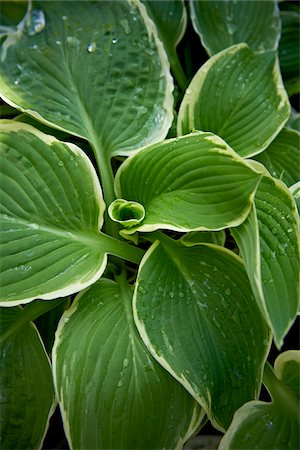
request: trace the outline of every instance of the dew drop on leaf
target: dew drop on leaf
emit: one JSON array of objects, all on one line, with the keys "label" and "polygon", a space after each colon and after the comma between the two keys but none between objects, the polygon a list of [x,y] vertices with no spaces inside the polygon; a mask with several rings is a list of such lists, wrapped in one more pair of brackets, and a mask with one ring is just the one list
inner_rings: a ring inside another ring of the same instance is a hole
[{"label": "dew drop on leaf", "polygon": [[31,13],[31,16],[29,24],[28,34],[31,36],[35,35],[41,32],[45,27],[46,23],[44,14],[42,10],[33,9]]},{"label": "dew drop on leaf", "polygon": [[92,42],[88,45],[87,50],[90,54],[91,53],[95,52],[97,48],[97,46],[95,42]]}]

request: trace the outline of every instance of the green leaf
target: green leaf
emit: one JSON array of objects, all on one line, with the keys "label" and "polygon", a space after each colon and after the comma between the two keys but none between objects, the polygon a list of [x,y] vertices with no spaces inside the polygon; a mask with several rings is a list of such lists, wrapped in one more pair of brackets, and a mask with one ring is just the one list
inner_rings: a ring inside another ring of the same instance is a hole
[{"label": "green leaf", "polygon": [[208,60],[197,72],[187,90],[180,107],[178,118],[178,135],[185,134],[195,129],[213,132],[221,137],[238,153],[245,158],[262,152],[269,145],[279,132],[289,117],[290,113],[290,107],[288,98],[283,86],[275,51],[255,53],[245,44],[239,44],[222,51]]},{"label": "green leaf", "polygon": [[261,177],[261,169],[257,169],[241,158],[221,139],[211,133],[198,132],[179,138],[167,140],[149,147],[127,159],[120,168],[116,176],[115,189],[117,196],[140,203],[144,207],[145,217],[143,221],[128,231],[128,233],[136,231],[151,231],[161,228],[178,231],[207,230],[218,230],[233,224],[241,223],[250,211],[253,195]]},{"label": "green leaf", "polygon": [[238,227],[230,229],[238,245],[246,267],[250,282],[258,304],[263,314],[273,331],[276,345],[280,347],[285,336],[296,317],[299,301],[299,221],[295,203],[287,187],[281,182],[275,179],[264,177],[257,190],[255,198],[255,205],[244,223]]},{"label": "green leaf", "polygon": [[34,2],[34,7],[27,14],[19,25],[17,31],[9,33],[2,46],[1,55],[1,65],[0,92],[3,100],[44,123],[91,141],[99,158],[104,158],[104,153],[110,156],[118,154],[126,155],[136,149],[164,138],[172,122],[173,86],[169,71],[169,64],[163,47],[157,36],[156,29],[146,13],[145,7],[139,3],[124,0],[115,3],[87,1],[81,2]]},{"label": "green leaf", "polygon": [[196,232],[198,231],[188,233],[182,236],[180,240],[184,245],[188,247],[192,246],[197,245],[200,243],[210,243],[222,246],[224,246],[226,238],[226,234],[224,230],[222,230],[218,232]]},{"label": "green leaf", "polygon": [[[1,238],[1,305],[14,306],[21,303],[26,303],[35,298],[50,299],[71,294],[80,290],[96,281],[104,271],[108,252],[118,254],[125,244],[99,232],[103,222],[104,205],[100,186],[94,168],[83,151],[73,144],[63,143],[48,135],[42,133],[28,125],[10,121],[3,121],[1,129],[1,178],[2,201],[0,216],[2,229]],[[142,251],[130,248],[129,260],[138,251],[142,255]]]},{"label": "green leaf", "polygon": [[222,247],[211,244],[204,244],[188,248],[160,234],[160,242],[156,241],[146,254],[140,266],[134,298],[134,307],[135,321],[143,340],[154,357],[189,391],[205,410],[209,418],[216,428],[223,430],[230,425],[234,411],[247,401],[256,397],[260,388],[262,367],[269,347],[269,335],[252,294],[245,270],[239,257]]},{"label": "green leaf", "polygon": [[291,115],[287,123],[286,122],[286,127],[293,129],[299,132],[300,132],[300,113],[294,112],[292,111]]},{"label": "green leaf", "polygon": [[[0,313],[1,319],[0,323],[1,339],[0,349],[1,379],[1,395],[0,399],[1,419],[1,435],[0,440],[2,449],[36,449],[40,448],[48,426],[49,419],[54,410],[54,391],[50,364],[39,335],[34,325],[30,322],[24,323],[21,329],[16,326],[17,322],[22,320],[23,311],[21,307],[1,308]],[[3,340],[3,336],[11,326],[15,327],[15,332],[11,333],[7,339]]]},{"label": "green leaf", "polygon": [[188,393],[151,357],[139,336],[134,323],[132,313],[132,300],[133,288],[121,277],[118,284],[108,279],[103,279],[77,296],[72,306],[63,316],[59,326],[53,351],[53,359],[56,387],[67,437],[71,448],[94,449],[148,449],[181,448],[183,444],[193,432],[203,417],[201,409]]},{"label": "green leaf", "polygon": [[297,206],[298,212],[300,215],[300,182],[298,182],[293,185],[293,186],[290,187],[290,191],[293,196]]},{"label": "green leaf", "polygon": [[300,358],[300,351],[289,351],[279,355],[275,362],[275,368],[276,378],[271,368],[266,367],[265,375],[264,379],[271,394],[272,398],[272,402],[268,403],[260,401],[255,401],[247,403],[237,411],[230,427],[220,443],[219,450],[235,450],[244,449],[253,450],[254,448],[262,450],[287,449],[298,449],[300,445],[299,432],[300,421],[299,420],[299,411],[300,407],[299,400]]},{"label": "green leaf", "polygon": [[299,71],[300,63],[300,43],[299,39],[300,27],[300,13],[289,11],[281,11],[282,29],[281,37],[278,50],[279,52],[280,67],[287,91],[291,95],[296,94],[300,92],[300,75]]},{"label": "green leaf", "polygon": [[285,127],[277,136],[267,149],[255,157],[255,159],[263,164],[274,178],[279,178],[289,186],[300,180],[300,175],[300,133],[294,130]]},{"label": "green leaf", "polygon": [[150,0],[141,0],[145,5],[150,16],[151,16],[157,27],[160,38],[162,41],[166,50],[171,66],[173,72],[181,88],[185,91],[187,85],[187,81],[176,52],[176,48],[185,33],[187,22],[187,18],[185,6],[183,0],[158,0],[154,1]]},{"label": "green leaf", "polygon": [[243,43],[247,43],[252,50],[257,51],[276,50],[279,42],[281,25],[279,11],[276,0],[266,1],[239,0],[219,1],[204,0],[196,1],[190,0],[192,22],[195,30],[199,34],[202,43],[210,56],[222,50],[235,44]]}]

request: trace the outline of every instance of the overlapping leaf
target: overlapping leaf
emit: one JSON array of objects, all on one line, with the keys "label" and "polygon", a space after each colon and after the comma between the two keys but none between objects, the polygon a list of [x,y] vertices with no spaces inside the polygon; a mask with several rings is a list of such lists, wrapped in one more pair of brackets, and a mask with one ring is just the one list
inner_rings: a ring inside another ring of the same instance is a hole
[{"label": "overlapping leaf", "polygon": [[295,183],[291,188],[290,186],[290,191],[294,198],[297,206],[298,212],[300,215],[300,182]]},{"label": "overlapping leaf", "polygon": [[191,435],[203,417],[200,407],[178,382],[172,377],[151,357],[139,336],[134,323],[132,313],[132,299],[133,289],[124,279],[120,279],[118,284],[110,280],[102,279],[76,298],[75,302],[62,318],[57,334],[53,355],[57,393],[61,408],[65,429],[71,448],[89,448],[144,449],[181,448],[186,439]]},{"label": "overlapping leaf", "polygon": [[22,328],[17,328],[17,323],[22,317],[23,312],[20,306],[13,308],[1,308],[0,313],[1,335],[0,333],[1,389],[0,403],[1,415],[0,430],[1,428],[0,443],[2,449],[33,449],[40,448],[48,426],[49,417],[53,413],[54,401],[54,391],[50,364],[36,328],[29,322],[23,324]]},{"label": "overlapping leaf", "polygon": [[186,247],[197,245],[200,243],[210,243],[219,245],[224,246],[226,238],[226,234],[224,230],[222,230],[218,232],[196,232],[198,231],[188,233],[182,236],[181,241]]},{"label": "overlapping leaf", "polygon": [[292,95],[300,92],[300,50],[300,43],[299,39],[300,27],[300,14],[292,11],[282,11],[281,13],[282,29],[279,47],[279,53],[280,65],[287,92]]},{"label": "overlapping leaf", "polygon": [[300,133],[294,130],[284,128],[265,151],[256,156],[255,159],[260,162],[266,167],[273,177],[279,178],[289,186],[299,181],[300,179]]},{"label": "overlapping leaf", "polygon": [[103,219],[104,205],[100,186],[94,168],[82,150],[72,144],[66,144],[40,132],[28,125],[10,121],[3,121],[1,135],[1,208],[0,215],[2,231],[1,236],[1,301],[3,305],[14,305],[27,302],[35,298],[49,299],[74,293],[92,283],[101,276],[106,264],[106,252],[115,252],[113,239],[99,232]]},{"label": "overlapping leaf", "polygon": [[220,443],[219,450],[227,450],[240,449],[251,450],[255,448],[267,450],[280,449],[296,449],[300,447],[299,428],[300,424],[299,417],[299,390],[300,368],[300,355],[298,351],[287,351],[279,356],[275,362],[275,373],[278,378],[271,374],[272,378],[269,378],[267,385],[272,397],[272,402],[268,403],[260,401],[255,401],[248,403],[237,411],[230,427]]},{"label": "overlapping leaf", "polygon": [[181,68],[176,51],[176,48],[183,36],[186,28],[187,18],[184,2],[183,0],[159,0],[155,1],[149,0],[142,0],[146,7],[150,15],[157,26],[159,35],[167,52],[170,63],[174,74],[182,89],[186,88],[185,76]]},{"label": "overlapping leaf", "polygon": [[96,152],[101,159],[103,153],[111,154],[127,154],[132,150],[164,138],[172,121],[172,80],[169,73],[169,64],[164,50],[158,38],[156,29],[146,13],[145,7],[139,3],[124,0],[116,2],[112,8],[110,2],[77,1],[73,2],[35,2],[16,30],[9,33],[1,48],[1,65],[0,94],[5,101],[43,122],[87,139],[93,143]]},{"label": "overlapping leaf", "polygon": [[195,0],[197,1],[190,0],[192,22],[195,30],[200,35],[201,41],[210,56],[232,45],[244,42],[255,51],[276,50],[279,41],[281,25],[279,11],[276,1],[229,0],[225,1],[221,0]]},{"label": "overlapping leaf", "polygon": [[129,158],[123,163],[116,176],[116,195],[122,198],[140,203],[145,208],[145,218],[135,228],[129,229],[128,233],[138,230],[143,231],[150,231],[161,228],[183,231],[200,230],[219,230],[233,224],[241,223],[246,217],[251,208],[252,198],[261,177],[262,168],[254,168],[241,158],[221,139],[211,133],[203,133],[199,132],[178,138],[168,140],[150,147]]},{"label": "overlapping leaf", "polygon": [[280,346],[285,335],[294,321],[298,309],[299,299],[299,223],[295,202],[284,184],[278,180],[265,177],[261,182],[255,195],[255,205],[244,223],[231,231],[240,249],[254,294],[263,314],[273,330],[276,344]]},{"label": "overlapping leaf", "polygon": [[161,242],[155,242],[143,259],[139,271],[134,298],[134,306],[135,320],[141,336],[155,358],[186,387],[205,409],[209,418],[217,428],[224,429],[228,427],[237,408],[258,395],[260,386],[262,367],[269,345],[268,332],[252,295],[246,273],[240,259],[230,251],[211,244],[204,244],[188,248],[181,244],[160,235]]},{"label": "overlapping leaf", "polygon": [[195,129],[213,132],[223,138],[236,152],[245,157],[251,156],[259,153],[267,147],[279,132],[289,118],[290,110],[288,98],[283,86],[275,51],[271,51],[260,53],[255,53],[245,44],[238,44],[227,49],[210,58],[197,72],[187,90],[180,107],[178,118],[178,135],[185,134]]}]

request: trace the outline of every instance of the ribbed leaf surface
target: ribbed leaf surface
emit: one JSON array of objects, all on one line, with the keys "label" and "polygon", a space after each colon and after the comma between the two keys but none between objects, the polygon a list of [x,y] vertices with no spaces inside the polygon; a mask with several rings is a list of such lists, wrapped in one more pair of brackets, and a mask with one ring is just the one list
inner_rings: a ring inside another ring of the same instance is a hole
[{"label": "ribbed leaf surface", "polygon": [[[299,417],[299,390],[300,368],[300,351],[289,351],[279,355],[275,362],[275,372],[278,378],[272,385],[267,385],[272,397],[272,402],[268,403],[259,401],[249,402],[237,411],[230,427],[220,443],[219,450],[235,450],[239,449],[252,450],[255,448],[267,450],[282,449],[298,449],[300,445],[300,441],[299,428],[300,424]],[[298,389],[297,393],[294,388]]]},{"label": "ribbed leaf surface", "polygon": [[141,203],[145,210],[145,218],[135,229],[142,231],[151,231],[159,228],[163,228],[181,231],[200,230],[216,230],[227,227],[231,223],[237,224],[242,222],[246,217],[251,207],[252,196],[261,177],[260,173],[230,149],[223,140],[212,134],[198,132],[184,137],[168,140],[150,147],[127,159],[122,165],[116,177],[116,190],[117,196]]},{"label": "ribbed leaf surface", "polygon": [[103,279],[75,298],[75,303],[64,315],[60,323],[53,352],[56,386],[66,432],[71,448],[80,449],[149,449],[180,448],[199,423],[201,412],[200,407],[177,381],[172,377],[151,357],[139,336],[133,320],[131,303],[133,290],[122,278],[119,285],[110,280]]},{"label": "ribbed leaf surface", "polygon": [[260,386],[262,366],[269,346],[268,333],[252,294],[245,270],[239,258],[227,250],[211,244],[204,244],[188,248],[165,237],[161,242],[155,242],[142,261],[138,276],[134,299],[135,320],[141,336],[155,358],[171,373],[176,377],[205,409],[209,418],[218,429],[228,428],[236,409],[246,402],[257,397]]},{"label": "ribbed leaf surface", "polygon": [[246,44],[240,44],[231,47],[210,58],[197,72],[187,90],[180,107],[178,118],[178,134],[185,134],[195,129],[213,132],[223,138],[236,152],[245,157],[254,155],[259,153],[267,147],[279,132],[289,117],[290,108],[288,98],[283,86],[275,52],[254,53]]},{"label": "ribbed leaf surface", "polygon": [[255,206],[243,224],[231,231],[240,249],[254,294],[262,311],[273,330],[276,344],[280,346],[284,337],[294,320],[297,313],[299,301],[299,221],[295,203],[290,193],[283,183],[278,180],[267,178],[263,178],[256,193]]},{"label": "ribbed leaf surface", "polygon": [[104,204],[99,183],[92,165],[81,149],[72,144],[63,143],[38,131],[26,124],[4,121],[1,133],[1,209],[0,214],[2,230],[1,237],[1,303],[11,305],[27,302],[34,298],[53,298],[75,292],[94,282],[103,272],[106,262],[106,256],[103,244],[104,235],[97,233],[103,222]]},{"label": "ribbed leaf surface", "polygon": [[210,56],[228,47],[242,42],[247,43],[254,51],[276,50],[280,36],[280,18],[278,6],[275,0],[268,1],[264,0],[257,1],[247,0],[231,0],[227,1],[219,0],[195,0],[197,1],[190,0],[192,22],[195,30],[200,35],[201,41]]},{"label": "ribbed leaf surface", "polygon": [[300,180],[300,133],[294,130],[284,128],[265,151],[256,156],[255,159],[260,162],[266,167],[273,177],[279,178],[289,186],[290,186]]},{"label": "ribbed leaf surface", "polygon": [[280,66],[287,91],[291,95],[295,94],[300,92],[300,43],[299,39],[300,27],[300,13],[289,11],[281,11],[282,31],[279,46],[279,52]]},{"label": "ribbed leaf surface", "polygon": [[[0,379],[1,386],[0,407],[1,411],[0,432],[0,443],[1,449],[39,449],[48,426],[49,417],[53,413],[54,401],[54,392],[51,368],[38,332],[32,323],[26,323],[20,330],[15,325],[22,316],[22,310],[19,306],[15,308],[1,308],[0,314],[1,318],[0,355],[1,374]],[[4,334],[7,335],[4,341]]]},{"label": "ribbed leaf surface", "polygon": [[44,122],[91,141],[100,153],[123,154],[147,144],[164,138],[172,121],[172,81],[169,73],[168,62],[162,45],[158,39],[156,29],[146,13],[145,7],[139,3],[122,0],[117,2],[103,1],[81,1],[33,2],[33,8],[19,25],[17,32],[10,33],[2,45],[0,91],[2,97],[10,104]]}]

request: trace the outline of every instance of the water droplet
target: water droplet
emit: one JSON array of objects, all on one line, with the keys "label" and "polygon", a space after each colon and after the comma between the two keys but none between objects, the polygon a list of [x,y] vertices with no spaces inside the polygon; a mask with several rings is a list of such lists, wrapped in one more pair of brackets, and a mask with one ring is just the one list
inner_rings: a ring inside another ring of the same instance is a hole
[{"label": "water droplet", "polygon": [[128,367],[129,363],[129,361],[126,357],[123,361],[123,368],[124,368]]},{"label": "water droplet", "polygon": [[44,14],[42,10],[33,9],[31,13],[31,19],[30,21],[28,35],[32,36],[41,32],[45,27],[46,23]]},{"label": "water droplet", "polygon": [[57,165],[60,167],[63,167],[64,165],[62,161],[58,161]]},{"label": "water droplet", "polygon": [[278,244],[277,248],[280,255],[284,255],[285,254],[285,250],[283,246],[279,244]]},{"label": "water droplet", "polygon": [[287,233],[291,233],[293,230],[293,228],[288,228],[287,231]]},{"label": "water droplet", "polygon": [[96,51],[97,47],[96,43],[94,42],[93,42],[89,44],[87,48],[87,51],[90,53],[92,53]]},{"label": "water droplet", "polygon": [[112,40],[112,44],[116,44],[118,41],[118,39],[117,38],[113,38]]},{"label": "water droplet", "polygon": [[169,292],[169,296],[172,298],[174,298],[174,292],[170,291],[172,292]]},{"label": "water droplet", "polygon": [[228,295],[232,294],[231,293],[231,289],[229,288],[228,288],[225,290],[225,294]]},{"label": "water droplet", "polygon": [[56,40],[56,44],[59,45],[61,45],[61,41],[60,40]]},{"label": "water droplet", "polygon": [[121,387],[123,384],[124,383],[120,380],[117,385],[119,387]]},{"label": "water droplet", "polygon": [[64,15],[63,17],[62,15],[62,18],[65,22],[68,18],[68,17]]},{"label": "water droplet", "polygon": [[179,297],[182,298],[184,297],[184,293],[183,292],[179,292]]},{"label": "water droplet", "polygon": [[70,318],[69,317],[65,317],[63,321],[65,322],[63,323],[67,323],[68,322]]}]

